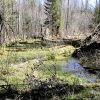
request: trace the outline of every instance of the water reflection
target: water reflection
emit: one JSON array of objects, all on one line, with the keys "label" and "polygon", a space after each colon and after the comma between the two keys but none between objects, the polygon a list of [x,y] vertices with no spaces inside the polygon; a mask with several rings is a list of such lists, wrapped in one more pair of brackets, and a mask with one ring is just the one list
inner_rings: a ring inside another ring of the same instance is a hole
[{"label": "water reflection", "polygon": [[70,60],[69,58],[67,62],[69,63],[66,65],[62,65],[60,68],[61,71],[75,71],[84,70],[84,68],[79,65],[73,58],[70,58]]},{"label": "water reflection", "polygon": [[96,75],[88,73],[89,72],[82,71],[80,72],[75,72],[75,75],[81,78],[86,78],[86,81],[83,82],[83,84],[87,83],[85,84],[90,83],[97,83],[98,81],[98,77]]},{"label": "water reflection", "polygon": [[65,65],[62,65],[60,68],[61,71],[66,71],[73,72],[77,77],[84,78],[87,80],[83,82],[83,84],[92,83],[92,82],[97,83],[98,81],[98,76],[94,74],[89,73],[87,69],[86,71],[82,66],[81,68],[81,65],[76,62],[73,58],[69,58],[71,59],[68,59],[67,63],[69,64]]}]

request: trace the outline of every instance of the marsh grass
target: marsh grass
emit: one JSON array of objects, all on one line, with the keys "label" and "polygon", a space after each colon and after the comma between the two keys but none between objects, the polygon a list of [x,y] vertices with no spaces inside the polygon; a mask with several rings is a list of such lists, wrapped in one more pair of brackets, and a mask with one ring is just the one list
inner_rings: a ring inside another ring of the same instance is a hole
[{"label": "marsh grass", "polygon": [[52,77],[52,76],[56,76],[54,77],[56,78],[63,81],[64,82],[69,83],[67,84],[72,84],[81,85],[82,83],[83,80],[84,82],[84,77],[83,79],[81,78],[76,77],[72,72],[66,72],[58,71],[57,70],[56,75],[54,75],[55,73],[55,71],[53,70],[37,70],[38,78],[43,79],[44,79],[44,80]]},{"label": "marsh grass", "polygon": [[[20,93],[27,91],[27,95],[29,91],[30,93],[29,86],[31,90],[32,88],[30,84],[29,84],[31,81],[31,84],[35,84],[36,86],[35,81],[42,83],[47,80],[55,78],[56,79],[60,82],[64,84],[69,83],[67,84],[72,84],[73,86],[72,88],[76,86],[77,85],[82,85],[82,82],[86,79],[77,77],[71,72],[57,71],[56,69],[52,70],[48,69],[41,69],[38,67],[42,65],[36,66],[34,66],[34,62],[32,61],[35,59],[37,59],[45,66],[43,67],[53,65],[57,66],[61,65],[62,60],[65,59],[67,60],[70,55],[74,52],[75,48],[71,46],[67,46],[60,48],[56,47],[52,48],[41,48],[43,49],[37,48],[25,48],[25,47],[27,43],[27,47],[31,47],[28,45],[33,45],[34,43],[32,42],[36,41],[35,42],[37,45],[39,40],[35,41],[35,40],[30,40],[26,41],[20,41],[20,43],[13,43],[10,45],[15,46],[16,44],[16,47],[14,48],[8,47],[10,48],[5,47],[5,52],[1,50],[2,54],[0,56],[0,64],[1,62],[0,69],[0,84],[12,84],[17,86],[17,90],[21,92],[18,93],[22,94]],[[73,100],[78,99],[83,100],[87,100],[91,99],[100,100],[100,98],[95,95],[99,95],[99,90],[90,89],[95,87],[94,84],[88,84],[86,90],[82,90],[81,92],[77,93],[73,92],[68,94],[69,95],[63,94],[61,95],[63,96],[59,96],[59,99],[62,100]],[[23,85],[20,86],[20,84],[26,84],[24,83],[28,84],[27,86]],[[99,88],[100,84],[96,84],[97,88],[98,86]],[[2,93],[5,91],[2,89],[0,91]],[[49,91],[48,93],[52,92],[53,91]],[[18,48],[21,47],[20,49]],[[26,80],[28,81],[25,81]]]},{"label": "marsh grass", "polygon": [[[66,99],[65,100],[67,99],[67,100],[99,100],[100,99],[100,94],[99,93],[100,92],[100,88],[85,88],[84,90],[81,91],[79,93],[75,94],[73,96],[72,95],[69,95],[69,96],[65,97]],[[64,97],[63,98],[64,98]]]},{"label": "marsh grass", "polygon": [[54,52],[48,52],[46,56],[47,56],[48,60],[55,60],[56,53]]},{"label": "marsh grass", "polygon": [[[63,51],[62,48],[56,49],[48,48],[44,49],[46,48],[41,49],[33,48],[34,49],[30,48],[24,48],[24,46],[29,44],[33,44],[33,42],[37,42],[41,40],[29,40],[27,41],[13,42],[7,46],[13,46],[8,48],[6,47],[5,49],[6,53],[4,53],[1,55],[0,56],[0,62],[2,62],[2,64],[0,68],[1,69],[2,69],[1,75],[3,78],[4,76],[6,80],[7,79],[9,84],[18,84],[18,83],[22,84],[24,79],[25,79],[26,74],[28,74],[32,72],[31,68],[33,68],[33,61],[30,60],[34,59],[38,59],[38,58],[41,60],[45,58],[46,58],[43,62],[43,64],[47,66],[48,65],[52,65],[50,64],[56,65],[60,65],[60,60],[64,58],[65,58],[62,54]],[[24,66],[20,68],[20,64],[18,65],[15,64],[19,63],[17,62],[22,63],[26,61],[31,62],[27,64],[29,65],[22,65]],[[48,72],[50,71],[44,71],[44,75],[41,76],[45,77],[45,72],[48,73],[49,77],[50,76],[52,75]],[[60,77],[57,73],[57,77],[61,78],[59,79],[64,79],[64,77]],[[67,47],[64,47],[64,49],[66,49],[70,50],[69,48],[70,48],[72,48],[68,46],[68,48]],[[21,47],[18,52],[15,51],[19,48],[17,47]],[[11,48],[14,46],[15,46],[15,48]],[[16,65],[16,66],[17,67],[13,67],[15,66]],[[43,73],[42,71],[41,73]],[[40,55],[40,58],[39,57]]]}]

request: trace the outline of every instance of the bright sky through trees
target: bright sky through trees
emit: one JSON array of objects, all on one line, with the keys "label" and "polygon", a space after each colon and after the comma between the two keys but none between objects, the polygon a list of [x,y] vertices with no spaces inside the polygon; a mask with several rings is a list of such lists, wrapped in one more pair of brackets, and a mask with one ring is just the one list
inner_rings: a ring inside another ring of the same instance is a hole
[{"label": "bright sky through trees", "polygon": [[[89,4],[91,7],[95,7],[96,1],[97,0],[89,0]],[[34,1],[38,3],[41,2],[43,5],[45,0],[36,0]],[[82,0],[85,2],[87,0]],[[19,0],[15,0],[17,1]],[[68,0],[64,0],[66,1]],[[20,1],[21,1],[22,0],[20,0]],[[79,1],[80,1],[81,0],[79,0]]]}]

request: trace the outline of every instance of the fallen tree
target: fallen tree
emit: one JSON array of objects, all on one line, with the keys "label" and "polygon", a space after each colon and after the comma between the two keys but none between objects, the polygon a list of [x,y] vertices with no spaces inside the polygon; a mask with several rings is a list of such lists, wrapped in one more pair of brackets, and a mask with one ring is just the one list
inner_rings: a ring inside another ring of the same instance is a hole
[{"label": "fallen tree", "polygon": [[80,59],[82,65],[84,63],[86,64],[82,66],[85,67],[89,67],[93,69],[97,69],[98,71],[98,67],[100,70],[100,29],[99,31],[100,24],[98,24],[93,33],[85,39],[82,41],[81,46],[80,48],[76,49],[72,55],[72,57],[74,57]]}]

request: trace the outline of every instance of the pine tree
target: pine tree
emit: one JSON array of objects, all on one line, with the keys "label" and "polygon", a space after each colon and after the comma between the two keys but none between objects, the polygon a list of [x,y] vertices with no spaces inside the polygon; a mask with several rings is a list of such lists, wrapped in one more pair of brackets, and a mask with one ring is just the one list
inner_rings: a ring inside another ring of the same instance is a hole
[{"label": "pine tree", "polygon": [[46,23],[44,23],[46,27],[50,29],[51,34],[56,36],[59,35],[60,37],[60,29],[59,29],[61,24],[61,20],[60,9],[60,5],[58,0],[47,0],[45,3],[45,13],[47,17],[46,16],[45,22]]},{"label": "pine tree", "polygon": [[[97,5],[94,12],[94,16],[93,21],[96,27],[97,25],[99,30],[100,30],[100,4],[98,5]],[[99,26],[98,27],[98,25],[99,25]]]},{"label": "pine tree", "polygon": [[100,6],[98,7],[96,7],[94,13],[94,22],[97,26],[100,22]]}]

